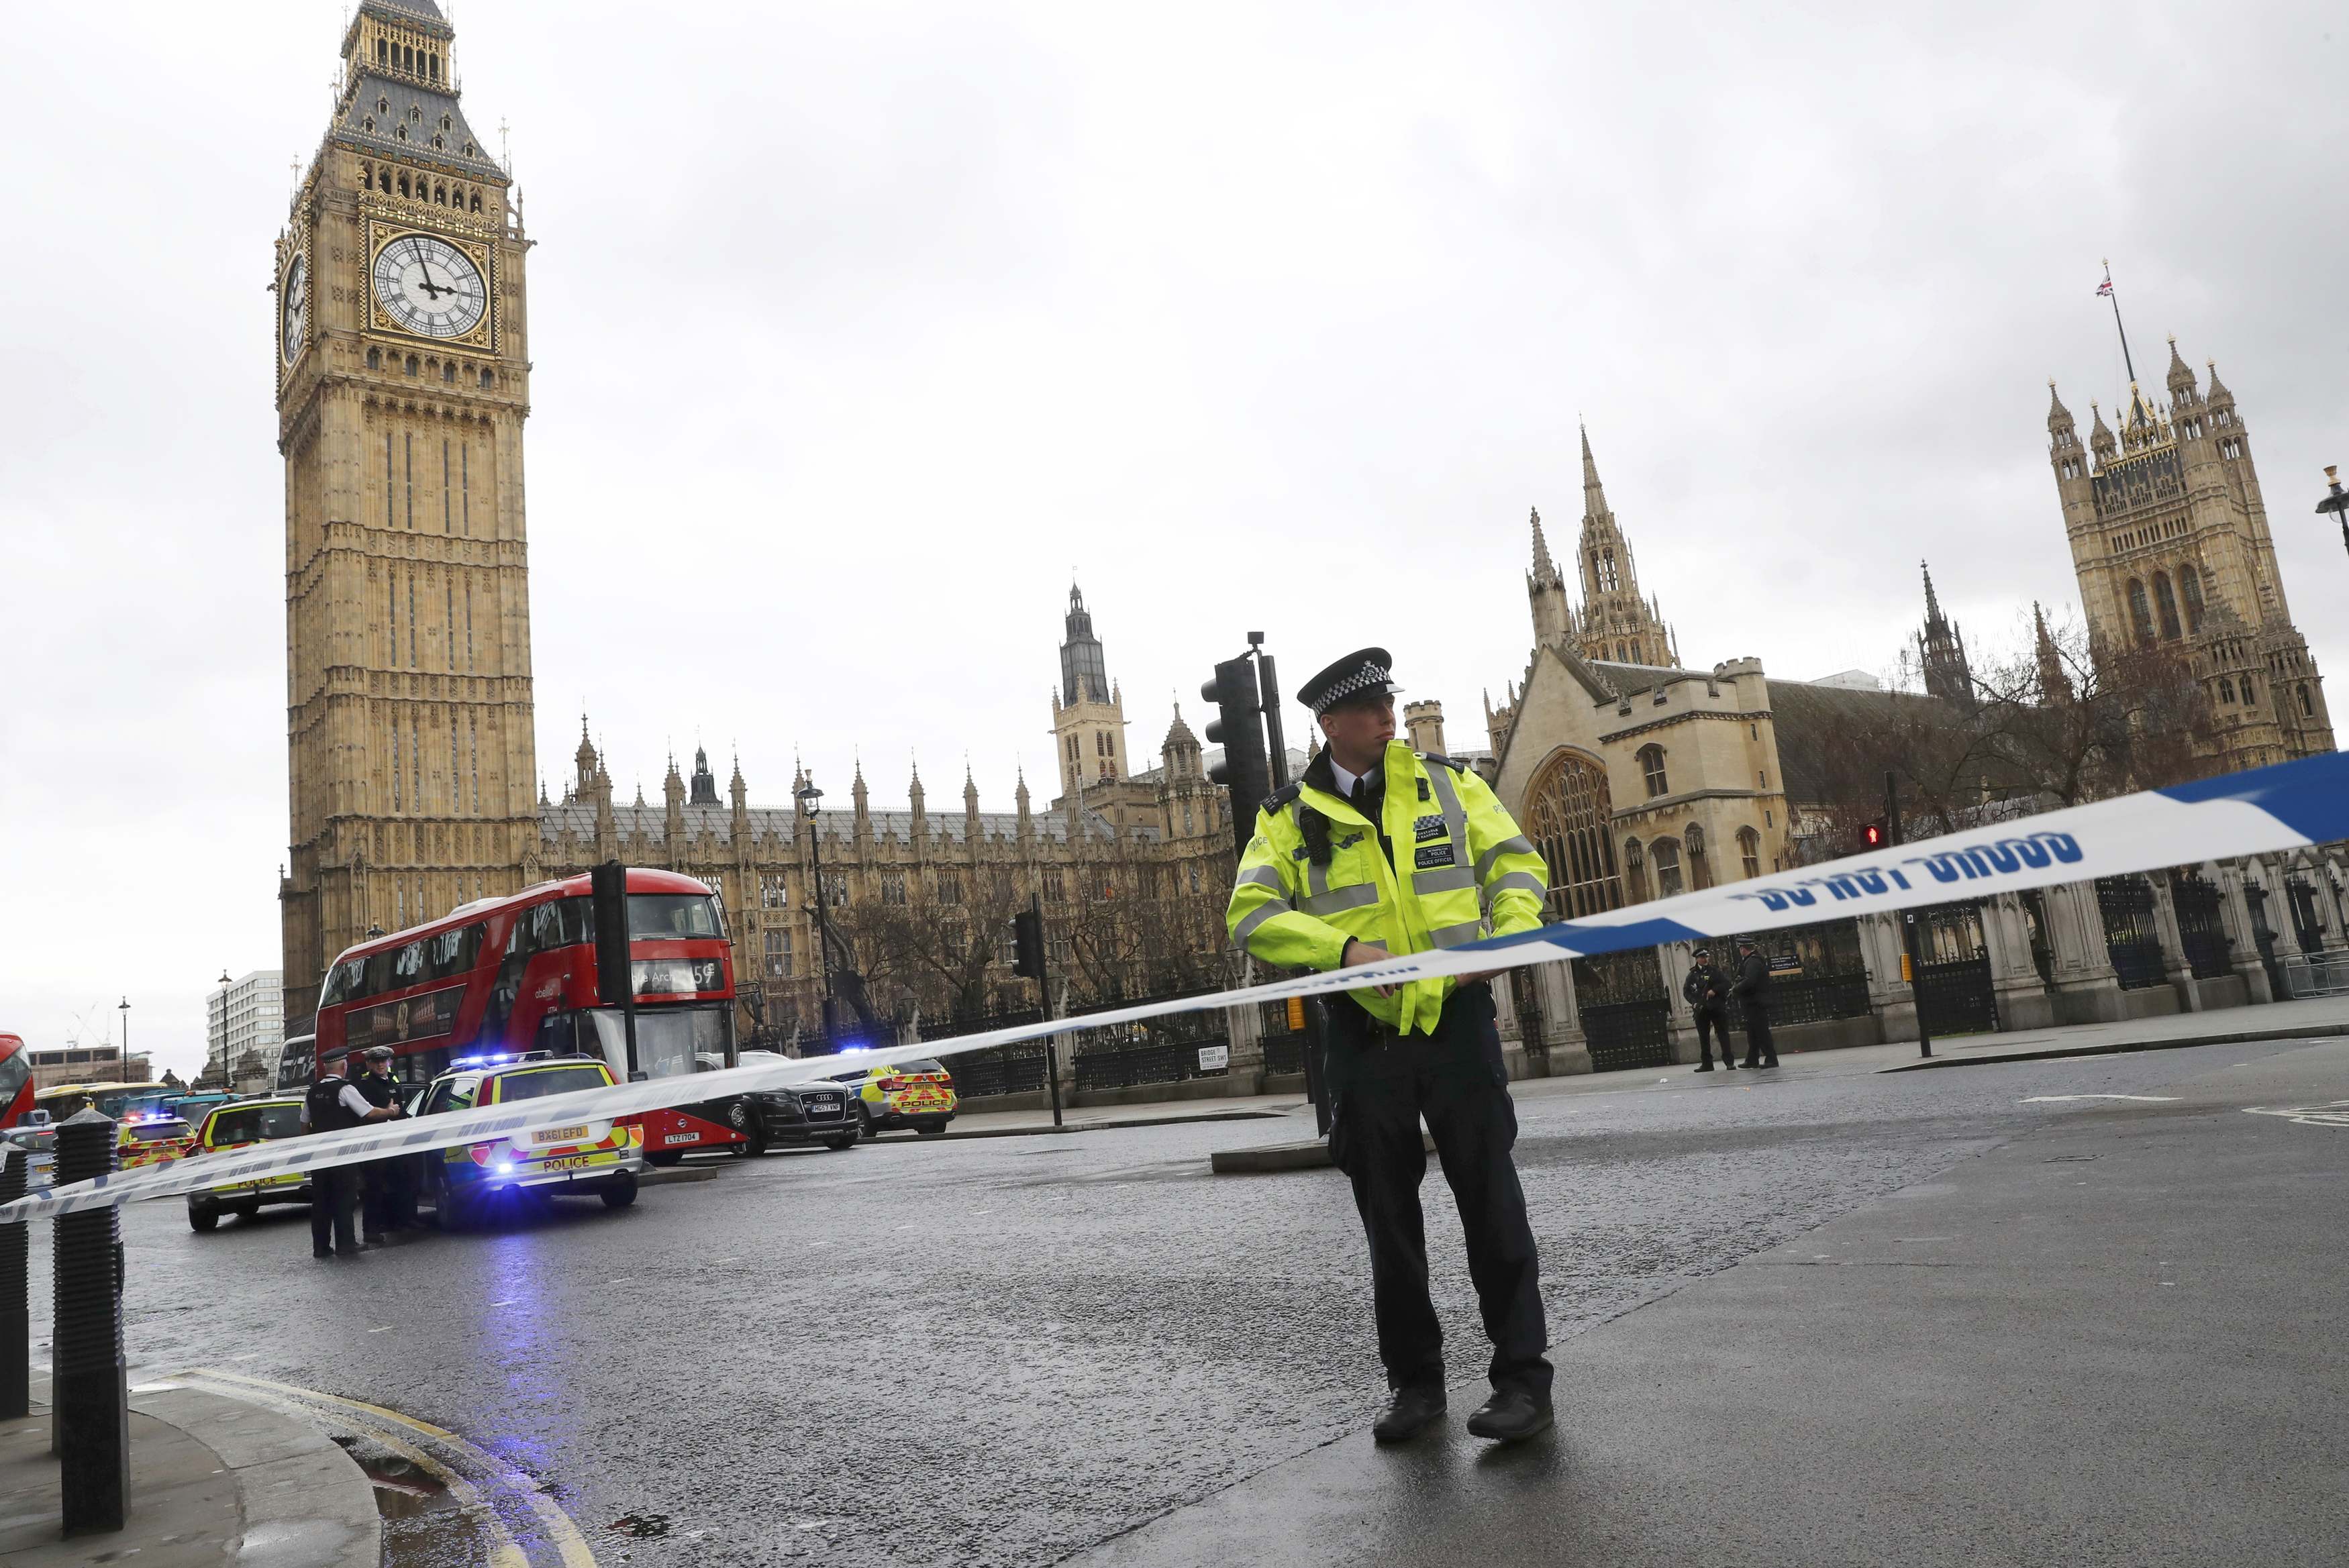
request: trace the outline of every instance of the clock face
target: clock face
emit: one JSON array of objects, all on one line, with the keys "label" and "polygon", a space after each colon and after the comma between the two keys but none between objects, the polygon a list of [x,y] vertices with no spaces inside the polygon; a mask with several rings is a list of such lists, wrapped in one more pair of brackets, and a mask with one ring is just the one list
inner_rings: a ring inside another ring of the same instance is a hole
[{"label": "clock face", "polygon": [[283,282],[281,298],[282,350],[285,360],[290,365],[299,354],[304,341],[306,324],[307,294],[306,265],[304,258],[297,254],[288,265]]},{"label": "clock face", "polygon": [[470,256],[450,242],[430,235],[409,233],[398,236],[378,252],[373,268],[373,285],[381,306],[403,330],[429,337],[453,338],[471,333],[481,322],[487,309],[487,289],[481,273]]}]

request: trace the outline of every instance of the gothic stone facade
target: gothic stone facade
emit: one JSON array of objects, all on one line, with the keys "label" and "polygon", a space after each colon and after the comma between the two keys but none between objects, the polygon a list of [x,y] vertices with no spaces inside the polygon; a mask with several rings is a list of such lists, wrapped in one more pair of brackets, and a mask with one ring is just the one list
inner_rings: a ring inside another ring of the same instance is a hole
[{"label": "gothic stone facade", "polygon": [[277,406],[285,494],[290,863],[281,885],[286,1017],[309,1016],[325,963],[374,924],[393,930],[481,894],[512,892],[532,879],[538,841],[522,451],[529,399],[523,233],[506,176],[465,119],[448,56],[454,33],[429,0],[364,0],[347,26],[335,114],[296,192],[275,253]]},{"label": "gothic stone facade", "polygon": [[2132,386],[2117,438],[2092,403],[2093,428],[2084,449],[2073,417],[2050,385],[2049,453],[2091,636],[2106,647],[2174,646],[2188,657],[2213,705],[2221,769],[2233,770],[2332,750],[2334,745],[2320,674],[2290,615],[2247,431],[2234,397],[2210,366],[2207,394],[2171,340],[2168,403],[2161,407]]}]

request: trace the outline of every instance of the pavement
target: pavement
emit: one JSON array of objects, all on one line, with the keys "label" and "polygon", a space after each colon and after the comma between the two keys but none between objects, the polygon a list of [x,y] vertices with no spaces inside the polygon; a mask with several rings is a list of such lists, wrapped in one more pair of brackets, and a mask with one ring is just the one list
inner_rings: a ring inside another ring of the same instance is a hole
[{"label": "pavement", "polygon": [[140,1386],[130,1395],[131,1508],[124,1531],[60,1537],[59,1467],[49,1448],[50,1420],[44,1378],[37,1378],[32,1416],[0,1423],[0,1568],[67,1568],[99,1563],[136,1563],[139,1568],[377,1568],[381,1556],[379,1522],[370,1480],[352,1457],[316,1428],[256,1405],[168,1380]]},{"label": "pavement", "polygon": [[1514,1449],[1476,1443],[1457,1424],[1483,1389],[1456,1383],[1452,1422],[1412,1445],[1382,1451],[1356,1431],[1074,1558],[1088,1568],[1237,1562],[1560,1563],[1875,1565],[2333,1564],[2349,1556],[2349,1497],[2343,1486],[2349,1386],[2339,1315],[2349,1269],[2332,1226],[2349,1196],[2349,1050],[2332,1043],[2242,1059],[2176,1060],[2173,1081],[2039,1099],[2069,1113],[1578,1336],[1557,1348],[1557,1430]]},{"label": "pavement", "polygon": [[[1361,1456],[1383,1393],[1369,1325],[1367,1270],[1346,1184],[1327,1171],[1240,1181],[1208,1174],[1213,1152],[1296,1139],[1296,1114],[1251,1119],[1129,1127],[1110,1137],[897,1140],[725,1162],[715,1180],[652,1189],[629,1211],[559,1201],[477,1233],[425,1236],[346,1265],[312,1263],[302,1215],[274,1212],[200,1235],[166,1202],[125,1211],[130,1346],[142,1381],[183,1368],[398,1448],[419,1507],[504,1529],[533,1564],[1044,1563],[1111,1549],[1246,1499],[1325,1457]],[[1910,1202],[2013,1144],[2107,1112],[2076,1095],[2161,1095],[2242,1064],[2306,1056],[2312,1100],[2349,1095],[2349,1041],[2328,1038],[2020,1062],[1969,1073],[1878,1073],[1868,1061],[1793,1058],[1776,1073],[1620,1075],[1518,1084],[1519,1165],[1544,1257],[1543,1290],[1567,1398],[1569,1480],[1619,1446],[1690,1491],[1761,1488],[1730,1473],[1785,1466],[1830,1507],[1815,1526],[1899,1515],[1907,1491],[1836,1490],[1805,1451],[1855,1408],[1900,1390],[1878,1365],[1856,1373],[1798,1344],[1819,1312],[1839,1339],[1866,1340],[1865,1304],[1830,1296],[1786,1309],[1739,1298],[1707,1333],[1665,1336],[1669,1353],[1610,1347],[1723,1280],[1795,1271],[1755,1263],[1879,1204]],[[1705,1387],[1725,1413],[1741,1377],[1771,1399],[1685,1448],[1719,1479],[1672,1470],[1637,1430],[1651,1388],[1735,1346],[1744,1320],[1747,1352]],[[1482,1363],[1458,1226],[1438,1179],[1427,1188],[1432,1285],[1463,1374]],[[1982,1513],[2001,1507],[1998,1459],[1961,1449],[1959,1468],[1915,1496]],[[2319,1406],[2276,1402],[2299,1367],[2267,1377],[2253,1340],[2259,1392],[2313,1453],[2343,1449]],[[1985,1363],[2078,1339],[2069,1318],[2037,1310],[1998,1353],[1986,1328],[1968,1346]],[[2220,1262],[2237,1273],[2256,1254],[2282,1280],[2327,1233],[2314,1220],[2286,1247],[2264,1230]],[[2328,1520],[2293,1467],[2240,1507]],[[1640,1492],[1652,1536],[1679,1529],[1675,1489]],[[2212,1311],[2191,1324],[2193,1351],[2242,1327]],[[1317,1562],[1381,1549],[1332,1529]],[[1974,1233],[1937,1216],[1891,1233],[1908,1238]],[[2208,1157],[2175,1149],[2170,1184],[2191,1184]],[[1231,1551],[1238,1562],[1283,1561],[1295,1542]],[[1557,1496],[1526,1481],[1546,1540]],[[47,1277],[47,1228],[34,1230],[36,1287]],[[1768,1410],[1803,1411],[1803,1423],[1768,1432]],[[1985,1302],[2024,1290],[2019,1276],[1982,1287]],[[410,1521],[386,1518],[394,1562]],[[1773,1384],[1781,1359],[1814,1375]],[[419,1545],[414,1562],[467,1561]],[[2111,1437],[2073,1426],[2072,1448]],[[2245,1412],[2198,1401],[2223,1424]],[[2311,1271],[2311,1299],[2337,1282]]]}]

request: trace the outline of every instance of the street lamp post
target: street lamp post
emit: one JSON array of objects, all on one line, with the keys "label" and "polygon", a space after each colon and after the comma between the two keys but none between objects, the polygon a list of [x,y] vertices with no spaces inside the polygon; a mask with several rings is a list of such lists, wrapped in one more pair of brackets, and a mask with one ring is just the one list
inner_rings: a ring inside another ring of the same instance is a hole
[{"label": "street lamp post", "polygon": [[128,1040],[128,1014],[130,1007],[125,994],[119,1005],[118,1010],[121,1016],[120,1047],[121,1067],[123,1071],[128,1072],[129,1054]]},{"label": "street lamp post", "polygon": [[227,1057],[226,1053],[229,997],[228,989],[233,983],[230,975],[224,965],[219,983],[222,988],[220,1031],[220,1046],[216,1069],[211,1073],[212,1080],[212,1087],[217,1089],[225,1089],[228,1086]]},{"label": "street lamp post", "polygon": [[823,793],[810,779],[794,792],[802,819],[809,826],[812,874],[812,890],[818,941],[820,972],[823,983],[822,1017],[823,1033],[828,1043],[837,1046],[837,1014],[829,960],[829,932],[826,892],[822,879],[820,839],[817,824],[818,804]]},{"label": "street lamp post", "polygon": [[2344,551],[2349,551],[2349,493],[2337,478],[2338,465],[2326,465],[2324,471],[2328,484],[2328,494],[2317,503],[2315,510],[2319,514],[2332,513],[2341,524]]}]

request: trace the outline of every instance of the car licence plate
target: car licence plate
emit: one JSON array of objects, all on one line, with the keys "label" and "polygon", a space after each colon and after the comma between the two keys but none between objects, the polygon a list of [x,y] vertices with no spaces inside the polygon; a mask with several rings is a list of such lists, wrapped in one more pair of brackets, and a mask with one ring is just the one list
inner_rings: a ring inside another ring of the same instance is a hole
[{"label": "car licence plate", "polygon": [[666,1145],[672,1145],[697,1142],[701,1140],[701,1135],[697,1132],[687,1132],[667,1134],[663,1140]]},{"label": "car licence plate", "polygon": [[585,1125],[540,1130],[533,1133],[533,1142],[541,1145],[561,1144],[581,1141],[585,1139],[588,1130]]}]

